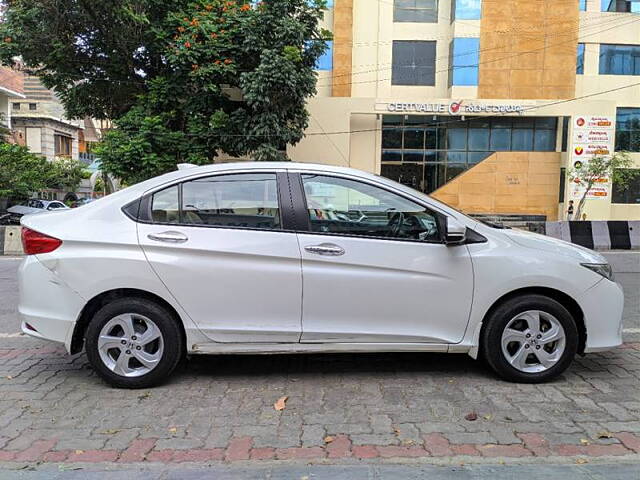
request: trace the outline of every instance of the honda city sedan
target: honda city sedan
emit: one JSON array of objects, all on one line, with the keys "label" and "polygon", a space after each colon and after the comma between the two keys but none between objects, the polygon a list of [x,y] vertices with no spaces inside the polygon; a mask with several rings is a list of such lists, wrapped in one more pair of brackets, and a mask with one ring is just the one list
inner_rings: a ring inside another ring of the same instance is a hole
[{"label": "honda city sedan", "polygon": [[115,387],[141,388],[155,385],[167,378],[186,354],[267,354],[341,352],[450,352],[482,357],[499,376],[509,381],[534,383],[554,379],[569,367],[575,355],[608,350],[621,344],[623,295],[605,258],[596,252],[543,236],[481,223],[423,194],[389,180],[357,170],[309,164],[255,162],[186,168],[138,184],[79,208],[22,218],[25,257],[19,271],[19,311],[23,333],[63,343],[71,355],[85,350],[96,373]]}]

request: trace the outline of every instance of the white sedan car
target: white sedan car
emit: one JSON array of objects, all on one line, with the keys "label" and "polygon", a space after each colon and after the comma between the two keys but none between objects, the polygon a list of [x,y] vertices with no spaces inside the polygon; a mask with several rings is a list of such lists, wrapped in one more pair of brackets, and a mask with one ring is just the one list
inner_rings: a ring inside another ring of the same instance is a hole
[{"label": "white sedan car", "polygon": [[355,170],[321,165],[286,163],[246,163],[213,165],[176,171],[131,187],[77,209],[23,218],[23,242],[26,255],[20,269],[20,316],[25,334],[64,343],[71,355],[84,349],[97,374],[118,387],[149,387],[165,379],[186,354],[214,354],[348,352],[447,352],[483,356],[502,379],[521,382],[542,382],[558,376],[569,366],[575,355],[611,349],[621,344],[623,296],[605,259],[598,253],[547,237],[483,224],[425,195],[387,179]]},{"label": "white sedan car", "polygon": [[21,217],[25,215],[45,213],[57,210],[64,210],[69,208],[63,202],[57,201],[52,201],[34,198],[24,202],[21,204],[10,207],[7,211],[11,216],[12,221],[18,223]]}]

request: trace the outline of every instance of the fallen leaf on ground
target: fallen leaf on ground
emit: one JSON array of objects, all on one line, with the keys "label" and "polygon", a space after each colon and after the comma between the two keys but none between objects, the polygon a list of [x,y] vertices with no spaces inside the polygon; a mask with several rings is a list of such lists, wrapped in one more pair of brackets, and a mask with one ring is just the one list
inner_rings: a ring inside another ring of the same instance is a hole
[{"label": "fallen leaf on ground", "polygon": [[74,466],[70,466],[62,464],[61,463],[58,467],[59,471],[82,470],[82,467]]},{"label": "fallen leaf on ground", "polygon": [[286,401],[288,400],[288,396],[284,396],[280,398],[273,405],[275,410],[280,411],[284,410],[286,405]]},{"label": "fallen leaf on ground", "polygon": [[327,445],[328,444],[334,441],[334,437],[330,436],[326,436],[324,439],[324,441]]},{"label": "fallen leaf on ground", "polygon": [[120,430],[116,429],[109,429],[111,430],[107,430],[100,432],[100,433],[104,435],[112,435],[116,434],[120,432]]},{"label": "fallen leaf on ground", "polygon": [[75,454],[79,455],[80,454],[84,453],[84,451],[82,450],[75,450]]},{"label": "fallen leaf on ground", "polygon": [[172,427],[167,430],[171,433],[175,433],[177,432],[177,428],[176,427]]},{"label": "fallen leaf on ground", "polygon": [[583,445],[588,445],[590,444],[589,440],[582,438],[584,439],[580,439],[580,443]]},{"label": "fallen leaf on ground", "polygon": [[14,378],[12,376],[8,376],[6,377],[8,380],[12,380]]},{"label": "fallen leaf on ground", "polygon": [[613,438],[613,434],[610,432],[606,431],[602,431],[597,434],[597,438],[602,439],[608,439]]},{"label": "fallen leaf on ground", "polygon": [[579,458],[576,460],[576,464],[584,464],[588,463],[588,460],[584,458]]},{"label": "fallen leaf on ground", "polygon": [[151,392],[146,392],[138,396],[138,399],[143,400],[151,397]]},{"label": "fallen leaf on ground", "polygon": [[488,414],[490,415],[484,415],[483,418],[488,421],[490,421],[492,419],[492,415]]},{"label": "fallen leaf on ground", "polygon": [[475,412],[470,412],[463,418],[468,421],[476,421],[478,418],[478,414]]}]

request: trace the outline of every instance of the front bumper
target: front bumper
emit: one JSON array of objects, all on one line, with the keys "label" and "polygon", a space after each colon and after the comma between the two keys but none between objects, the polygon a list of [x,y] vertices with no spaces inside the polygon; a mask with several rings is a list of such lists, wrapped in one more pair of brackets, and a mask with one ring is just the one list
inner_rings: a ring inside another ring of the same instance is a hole
[{"label": "front bumper", "polygon": [[19,301],[18,312],[22,330],[26,334],[38,338],[63,343],[69,352],[74,326],[86,302],[34,256],[26,256],[23,261],[18,272]]},{"label": "front bumper", "polygon": [[621,286],[616,283],[603,279],[584,293],[580,303],[584,314],[584,318],[587,334],[585,353],[590,353],[608,350],[622,345],[622,339],[624,296]]}]

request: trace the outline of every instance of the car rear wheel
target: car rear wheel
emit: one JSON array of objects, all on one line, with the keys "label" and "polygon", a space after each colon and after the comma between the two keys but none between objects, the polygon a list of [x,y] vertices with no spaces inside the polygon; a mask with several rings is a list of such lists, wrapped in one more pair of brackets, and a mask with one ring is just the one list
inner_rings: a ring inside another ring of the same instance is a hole
[{"label": "car rear wheel", "polygon": [[486,326],[483,330],[481,347],[486,360],[497,374],[508,381],[526,383],[539,383],[554,379],[567,369],[573,360],[578,348],[578,331],[574,319],[565,307],[557,301],[545,296],[532,294],[515,297],[506,301],[496,308],[487,320]]},{"label": "car rear wheel", "polygon": [[86,349],[88,358],[95,371],[106,381],[114,386],[122,388],[145,388],[159,384],[172,373],[182,356],[183,348],[182,335],[174,315],[165,308],[150,300],[139,298],[121,298],[109,303],[101,308],[90,322],[86,334]]}]

